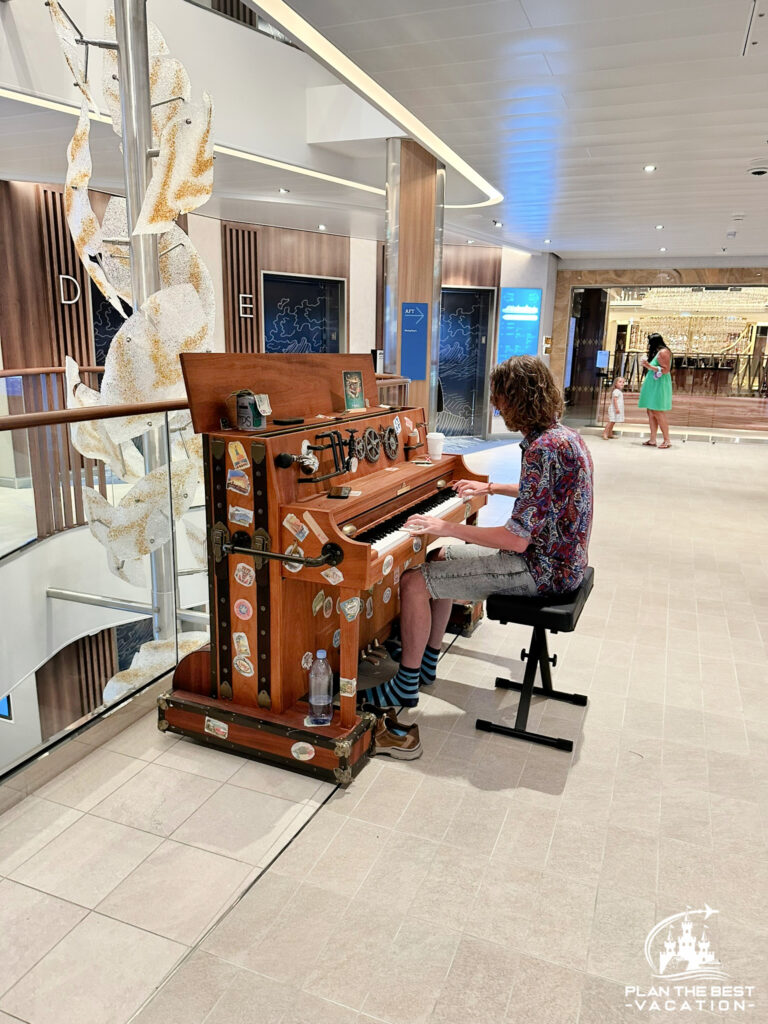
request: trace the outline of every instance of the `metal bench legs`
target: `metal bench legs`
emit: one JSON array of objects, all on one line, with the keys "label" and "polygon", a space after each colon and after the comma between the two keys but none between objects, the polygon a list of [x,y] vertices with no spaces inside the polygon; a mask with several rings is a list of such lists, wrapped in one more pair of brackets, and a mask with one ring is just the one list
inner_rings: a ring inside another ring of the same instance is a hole
[{"label": "metal bench legs", "polygon": [[[523,660],[527,660],[523,682],[517,682],[497,677],[495,683],[497,688],[516,690],[521,694],[514,728],[482,719],[476,719],[476,728],[482,731],[498,733],[567,751],[573,751],[573,741],[565,739],[553,737],[526,730],[532,694],[581,706],[587,705],[587,695],[567,693],[553,689],[549,663],[556,664],[556,655],[551,660],[548,651],[546,631],[543,627],[535,626],[533,632],[529,652],[522,651]],[[534,686],[537,669],[540,670],[542,686]]]}]

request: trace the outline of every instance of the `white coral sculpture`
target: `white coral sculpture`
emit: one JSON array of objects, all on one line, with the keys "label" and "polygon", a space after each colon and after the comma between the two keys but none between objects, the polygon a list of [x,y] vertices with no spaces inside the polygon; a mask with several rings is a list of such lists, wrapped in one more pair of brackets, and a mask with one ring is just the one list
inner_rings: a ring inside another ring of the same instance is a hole
[{"label": "white coral sculpture", "polygon": [[[176,401],[185,397],[179,354],[212,350],[215,313],[213,286],[209,272],[188,236],[174,223],[179,215],[199,208],[211,196],[213,181],[212,100],[205,93],[201,104],[192,103],[189,77],[182,63],[173,57],[156,25],[148,24],[153,137],[159,153],[134,232],[158,234],[161,288],[129,316],[123,304],[132,305],[128,228],[125,199],[114,196],[108,203],[101,225],[91,207],[88,188],[92,173],[89,109],[96,109],[88,77],[87,46],[59,0],[48,0],[47,6],[65,58],[83,98],[80,116],[70,145],[64,197],[67,220],[78,255],[97,287],[126,319],[110,344],[100,391],[83,385],[75,361],[67,358],[67,407]],[[170,473],[163,467],[147,474],[137,438],[166,419],[163,415],[131,416],[72,425],[72,444],[84,457],[104,461],[116,478],[132,486],[114,506],[98,492],[87,488],[85,506],[91,532],[104,547],[111,572],[137,587],[146,585],[146,556],[171,539],[172,521],[182,522],[202,478],[201,440],[193,433],[188,412],[168,415]],[[119,64],[115,50],[103,50],[102,89],[115,133],[121,135]],[[205,566],[205,535],[196,524],[184,524],[195,564]],[[105,38],[115,40],[115,14],[110,8],[105,15]],[[154,663],[146,644],[136,669]],[[156,654],[175,658],[175,646],[166,644]]]}]

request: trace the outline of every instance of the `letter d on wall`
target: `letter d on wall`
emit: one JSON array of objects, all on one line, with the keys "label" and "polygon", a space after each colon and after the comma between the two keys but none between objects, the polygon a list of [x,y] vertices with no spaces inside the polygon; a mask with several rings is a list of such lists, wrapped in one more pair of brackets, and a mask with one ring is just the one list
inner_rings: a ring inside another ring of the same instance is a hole
[{"label": "letter d on wall", "polygon": [[[81,289],[78,281],[70,275],[64,274],[59,274],[59,282],[60,298],[61,304],[74,304],[80,299],[81,293]],[[75,287],[76,293],[74,297],[67,299],[65,296],[65,290],[64,281],[66,280],[71,281]]]}]

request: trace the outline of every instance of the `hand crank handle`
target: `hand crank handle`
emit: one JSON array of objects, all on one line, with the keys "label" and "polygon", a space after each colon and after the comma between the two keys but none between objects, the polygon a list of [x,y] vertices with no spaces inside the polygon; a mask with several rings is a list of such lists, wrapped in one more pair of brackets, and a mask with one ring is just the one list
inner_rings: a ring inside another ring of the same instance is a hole
[{"label": "hand crank handle", "polygon": [[223,549],[224,554],[234,554],[251,555],[257,558],[300,564],[306,567],[317,567],[325,565],[335,566],[343,562],[344,554],[342,548],[332,542],[328,542],[323,547],[321,556],[312,558],[290,555],[279,552],[275,552],[233,544],[224,544]]}]

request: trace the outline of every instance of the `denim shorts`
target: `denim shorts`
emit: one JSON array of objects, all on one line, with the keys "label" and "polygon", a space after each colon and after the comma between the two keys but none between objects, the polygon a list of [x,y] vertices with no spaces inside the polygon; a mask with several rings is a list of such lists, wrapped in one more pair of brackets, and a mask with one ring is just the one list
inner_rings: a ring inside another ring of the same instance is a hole
[{"label": "denim shorts", "polygon": [[524,558],[519,554],[471,544],[456,544],[443,548],[445,559],[425,562],[421,567],[429,594],[433,599],[483,600],[493,593],[531,597],[538,596],[538,590]]}]

